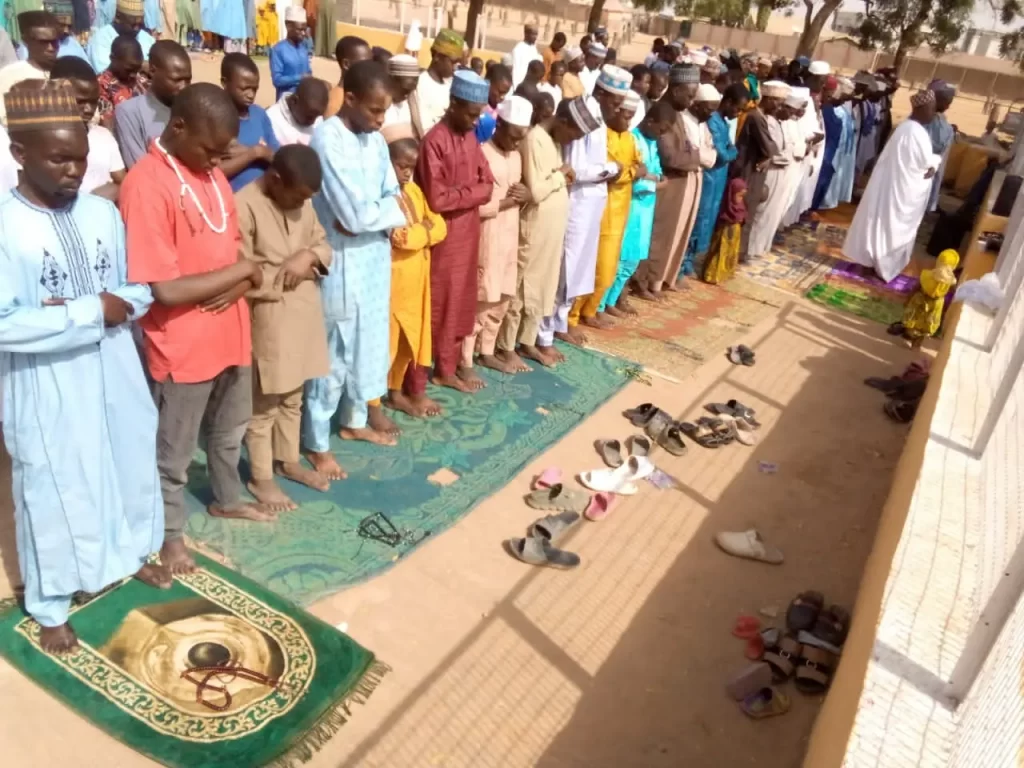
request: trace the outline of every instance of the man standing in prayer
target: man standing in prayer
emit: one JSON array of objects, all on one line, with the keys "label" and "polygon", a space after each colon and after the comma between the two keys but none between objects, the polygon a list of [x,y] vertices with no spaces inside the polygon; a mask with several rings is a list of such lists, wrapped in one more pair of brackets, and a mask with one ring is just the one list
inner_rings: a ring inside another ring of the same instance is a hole
[{"label": "man standing in prayer", "polygon": [[585,53],[584,60],[585,68],[578,74],[584,88],[585,94],[589,95],[593,94],[597,81],[600,76],[604,62],[608,52],[606,46],[598,42],[593,42],[588,47]]},{"label": "man standing in prayer", "polygon": [[797,200],[798,193],[803,179],[807,177],[807,165],[804,161],[810,151],[800,124],[801,118],[809,107],[808,102],[809,90],[800,86],[794,86],[774,116],[779,120],[786,146],[790,148],[792,161],[786,168],[779,194],[780,198],[789,201],[785,207],[786,211],[781,221],[782,228],[796,223],[799,218]]},{"label": "man standing in prayer", "polygon": [[842,251],[844,257],[864,266],[871,267],[884,282],[889,282],[902,272],[910,260],[917,232],[926,210],[933,179],[943,159],[933,152],[931,140],[926,127],[936,116],[936,97],[931,89],[917,92],[911,99],[912,115],[894,130],[879,157],[846,236]]},{"label": "man standing in prayer", "polygon": [[842,134],[833,160],[834,174],[828,189],[818,205],[822,209],[835,208],[840,203],[851,202],[856,172],[856,156],[858,131],[852,98],[854,91],[854,83],[847,78],[840,76],[836,113],[842,122]]},{"label": "man standing in prayer", "polygon": [[345,100],[344,77],[349,68],[356,63],[361,61],[372,60],[372,49],[366,41],[359,37],[348,35],[338,40],[334,51],[334,55],[340,70],[339,82],[331,88],[327,107],[323,116],[327,119],[337,114]]},{"label": "man standing in prayer", "polygon": [[703,117],[705,111],[710,110],[706,125],[715,154],[715,165],[702,171],[702,185],[697,215],[683,265],[683,273],[688,276],[701,273],[704,259],[708,251],[727,182],[730,166],[737,156],[737,149],[730,139],[728,121],[736,117],[746,106],[750,94],[742,84],[730,85],[717,103],[714,99],[718,92],[713,95],[706,82],[700,86],[691,110],[698,118]]},{"label": "man standing in prayer", "polygon": [[[72,56],[88,61],[88,57],[85,50],[72,33],[73,19],[74,12],[71,0],[45,0],[42,4],[42,10],[53,14],[58,24],[58,40],[57,59]],[[28,59],[28,50],[23,39],[17,48],[17,59],[22,60]]]},{"label": "man standing in prayer", "polygon": [[874,77],[865,72],[858,72],[855,76],[854,81],[861,96],[858,113],[860,128],[856,161],[856,169],[858,174],[864,174],[868,172],[877,154],[878,140],[880,133],[880,108],[879,104],[882,96],[881,89]]},{"label": "man standing in prayer", "polygon": [[[759,111],[764,115],[764,127],[767,133],[768,143],[777,150],[772,156],[757,163],[748,182],[749,188],[748,198],[751,202],[749,218],[743,229],[743,241],[741,245],[741,261],[761,256],[769,252],[775,234],[783,216],[789,207],[789,201],[783,198],[784,184],[788,167],[793,161],[793,146],[786,142],[782,127],[776,114],[791,91],[791,87],[783,81],[771,80],[762,84],[762,97]],[[743,129],[756,129],[749,116]]]},{"label": "man standing in prayer", "polygon": [[[57,60],[57,42],[59,34],[59,26],[55,17],[47,11],[27,11],[18,15],[18,23],[23,42],[28,47],[28,59],[7,65],[0,70],[0,97],[8,92],[15,83],[27,80],[47,79]],[[0,104],[0,121],[4,120],[3,108]]]},{"label": "man standing in prayer", "polygon": [[265,175],[235,195],[245,258],[257,263],[263,272],[262,288],[247,294],[251,309],[254,376],[252,415],[246,435],[252,478],[247,487],[257,500],[276,512],[298,508],[275,481],[275,474],[323,492],[329,490],[329,480],[300,462],[300,429],[304,385],[308,380],[327,375],[330,369],[318,280],[327,273],[333,253],[310,200],[323,183],[320,162],[315,152],[307,146],[293,145],[278,151]]},{"label": "man standing in prayer", "polygon": [[[658,142],[659,154],[667,183],[658,193],[649,256],[639,267],[636,274],[637,297],[647,300],[657,300],[663,290],[675,290],[675,283],[696,217],[701,166],[701,146],[690,138],[694,126],[687,130],[683,119],[691,105],[699,87],[699,71],[694,66],[676,65],[670,70],[670,86],[664,97],[678,114],[670,130],[662,135]],[[700,125],[698,121],[696,135],[699,141]],[[704,154],[707,161],[708,153],[706,148]]]},{"label": "man standing in prayer", "polygon": [[227,53],[221,61],[221,85],[231,98],[238,112],[239,122],[238,136],[222,159],[220,168],[230,181],[232,190],[236,192],[246,185],[262,176],[276,152],[280,147],[266,111],[253,103],[259,87],[259,69],[251,58],[242,53]]},{"label": "man standing in prayer", "polygon": [[427,69],[421,73],[416,91],[412,97],[412,111],[413,123],[417,138],[423,139],[427,132],[440,122],[450,105],[452,80],[456,63],[461,60],[464,44],[463,38],[451,29],[442,29],[435,38],[431,48],[431,61]]},{"label": "man standing in prayer", "polygon": [[560,60],[556,60],[552,65],[545,81],[538,84],[538,90],[542,93],[546,93],[550,95],[556,109],[563,97],[562,86],[563,80],[566,73],[566,67],[564,62]]},{"label": "man standing in prayer", "polygon": [[[431,327],[434,362],[432,383],[469,393],[477,391],[485,384],[471,368],[458,373],[465,339],[472,334],[475,327],[478,289],[478,256],[480,241],[480,207],[490,202],[495,180],[474,133],[474,126],[488,98],[489,83],[470,70],[459,70],[453,77],[449,107],[442,120],[424,137],[418,161],[416,177],[431,210],[444,216],[448,236],[431,251]],[[425,397],[428,370],[421,366],[410,367],[405,390],[416,401]]]},{"label": "man standing in prayer", "polygon": [[956,88],[943,80],[935,80],[928,87],[935,93],[936,101],[936,114],[934,118],[927,126],[927,130],[931,139],[933,153],[942,156],[942,162],[934,177],[928,203],[927,211],[931,212],[937,210],[940,188],[948,155],[955,138],[955,130],[946,117],[945,113],[949,109],[956,93]]},{"label": "man standing in prayer", "polygon": [[494,64],[489,70],[485,78],[489,84],[488,102],[484,107],[475,129],[477,140],[482,145],[490,139],[496,127],[498,106],[505,100],[512,87],[512,76],[510,68],[502,64]]},{"label": "man standing in prayer", "polygon": [[172,104],[178,94],[191,83],[192,73],[190,57],[182,46],[172,40],[162,40],[155,43],[150,53],[150,69],[152,77],[150,88],[145,94],[128,99],[115,107],[114,118],[115,132],[126,167],[131,169],[133,165],[148,153],[150,141],[161,135],[170,120]]},{"label": "man standing in prayer", "polygon": [[580,78],[580,74],[585,66],[585,55],[580,47],[566,47],[563,53],[563,60],[566,65],[566,71],[561,86],[563,99],[572,99],[587,95],[584,84]]},{"label": "man standing in prayer", "polygon": [[312,74],[307,48],[305,42],[307,17],[304,8],[290,4],[284,11],[286,31],[286,37],[275,44],[270,51],[269,60],[272,82],[276,90],[276,97],[279,101],[284,95],[294,92],[302,80]]},{"label": "man standing in prayer", "polygon": [[392,80],[392,103],[385,114],[384,125],[388,126],[392,125],[413,124],[411,108],[411,96],[416,90],[421,72],[417,58],[407,54],[398,54],[389,59],[386,66],[388,72]]},{"label": "man standing in prayer", "polygon": [[491,139],[480,147],[495,179],[490,201],[479,208],[481,217],[476,321],[472,332],[463,343],[461,369],[472,368],[474,355],[479,353],[478,364],[505,373],[516,373],[511,364],[495,357],[495,344],[510,302],[517,294],[517,261],[520,226],[520,208],[530,202],[529,190],[522,182],[522,156],[518,150],[530,127],[533,110],[532,104],[523,97],[512,96],[498,104],[497,127]]},{"label": "man standing in prayer", "polygon": [[[517,87],[525,79],[528,65],[533,61],[538,61],[544,64],[544,59],[536,46],[538,35],[538,28],[534,23],[525,24],[523,39],[515,45],[512,51],[512,73],[513,87]],[[547,67],[545,64],[545,72]]]},{"label": "man standing in prayer", "polygon": [[114,111],[117,105],[134,97],[145,94],[149,90],[150,80],[148,73],[142,72],[143,64],[142,50],[135,36],[121,35],[116,38],[111,45],[110,67],[99,75],[100,100],[98,110],[98,118],[101,124],[110,130],[114,130]]},{"label": "man standing in prayer", "polygon": [[629,123],[639,103],[639,95],[628,87],[632,77],[628,72],[612,65],[605,65],[596,87],[602,91],[598,99],[605,124],[606,142],[606,162],[615,165],[616,170],[607,183],[607,198],[601,221],[594,278],[590,292],[575,299],[570,315],[570,324],[575,320],[589,327],[606,328],[613,324],[610,318],[605,316],[602,309],[605,294],[614,282],[632,195],[632,184],[635,179],[646,176],[647,172],[640,160],[639,148],[629,129]]},{"label": "man standing in prayer", "polygon": [[567,43],[567,39],[564,33],[559,31],[555,33],[550,44],[544,51],[542,55],[545,66],[545,78],[549,77],[552,65],[555,61],[562,61],[562,53]]},{"label": "man standing in prayer", "polygon": [[[836,175],[846,156],[846,148],[852,136],[853,123],[852,116],[844,106],[845,95],[837,78],[829,78],[822,93],[821,111],[825,134],[823,146],[823,163],[812,205],[814,211],[836,207],[838,203],[838,184],[836,184]],[[835,191],[830,197],[830,189]]]},{"label": "man standing in prayer", "polygon": [[160,548],[163,532],[163,509],[154,451],[157,417],[131,334],[131,321],[144,316],[153,300],[149,288],[125,280],[124,227],[116,208],[109,201],[78,193],[89,153],[86,130],[73,94],[64,82],[29,81],[16,85],[4,96],[13,156],[22,168],[17,188],[0,203],[0,351],[8,364],[3,390],[4,439],[11,458],[16,539],[26,610],[40,625],[39,643],[45,652],[60,654],[74,650],[79,644],[67,617],[75,592],[96,593],[131,574],[151,587],[170,588],[172,576],[164,566],[146,562]]},{"label": "man standing in prayer", "polygon": [[250,313],[244,293],[263,284],[260,266],[240,256],[241,240],[233,194],[217,164],[238,131],[237,112],[228,95],[215,85],[203,83],[184,89],[175,100],[167,127],[126,177],[120,194],[120,209],[125,221],[129,281],[150,284],[155,302],[140,323],[145,361],[159,415],[156,448],[165,515],[165,534],[160,561],[175,574],[193,572],[196,566],[182,539],[187,513],[184,490],[202,426],[213,498],[207,513],[216,517],[266,521],[274,520],[274,513],[242,499],[242,485],[238,469],[242,440],[252,412]]},{"label": "man standing in prayer", "polygon": [[[695,175],[696,183],[692,208],[689,212],[689,227],[682,242],[683,260],[679,265],[678,271],[668,273],[668,280],[679,281],[685,276],[694,274],[693,259],[696,253],[690,248],[703,188],[703,175],[706,170],[713,168],[717,158],[711,135],[707,127],[707,121],[720,101],[720,95],[713,85],[705,83],[699,85],[689,108],[682,113],[683,126],[689,143],[698,148],[701,172]],[[689,262],[685,261],[688,254]],[[680,285],[676,282],[676,289]]]},{"label": "man standing in prayer", "polygon": [[783,215],[782,224],[786,227],[796,223],[811,208],[824,157],[822,143],[825,137],[824,126],[820,112],[821,95],[831,70],[829,64],[824,61],[811,61],[808,66],[804,80],[808,94],[804,97],[806,105],[801,112],[797,122],[800,129],[800,136],[805,144],[801,179],[789,208]]},{"label": "man standing in prayer", "polygon": [[567,145],[600,128],[600,124],[591,112],[584,99],[563,100],[553,116],[542,120],[536,119],[550,97],[541,93],[535,100],[533,125],[522,145],[524,180],[530,195],[530,203],[522,211],[521,218],[516,290],[500,331],[497,357],[514,371],[530,371],[522,357],[527,357],[548,367],[565,358],[553,347],[553,336],[540,325],[543,314],[554,303],[561,279],[563,245],[569,208],[566,186],[574,180],[573,169],[561,159]]},{"label": "man standing in prayer", "polygon": [[287,93],[266,111],[269,120],[278,144],[282,146],[297,144],[309,145],[315,130],[323,121],[322,115],[328,100],[329,89],[326,82],[314,77],[304,78],[293,93]]},{"label": "man standing in prayer", "polygon": [[331,363],[329,375],[306,382],[306,406],[303,416],[303,443],[313,467],[331,481],[345,476],[330,447],[331,420],[339,413],[341,439],[361,440],[382,445],[395,445],[395,438],[370,426],[369,403],[379,410],[379,398],[386,394],[389,365],[391,245],[389,231],[409,223],[400,203],[400,188],[380,129],[391,100],[391,84],[385,68],[374,61],[360,61],[349,67],[344,76],[345,101],[337,115],[324,121],[310,145],[319,155],[323,169],[323,186],[313,203],[333,251],[331,271],[320,283]]},{"label": "man standing in prayer", "polygon": [[112,42],[120,35],[128,35],[136,37],[142,49],[143,60],[149,59],[151,48],[157,40],[143,28],[144,6],[143,0],[116,0],[116,13],[111,23],[93,29],[90,35],[87,47],[88,58],[94,69],[98,74],[109,68]]}]

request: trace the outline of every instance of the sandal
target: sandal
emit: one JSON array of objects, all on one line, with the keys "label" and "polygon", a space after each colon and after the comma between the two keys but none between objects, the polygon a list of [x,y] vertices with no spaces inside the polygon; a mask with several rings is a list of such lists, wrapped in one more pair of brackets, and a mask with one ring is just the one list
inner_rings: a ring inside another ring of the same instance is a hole
[{"label": "sandal", "polygon": [[560,468],[552,467],[544,470],[534,480],[532,486],[534,490],[545,488],[549,488],[562,482],[562,472]]},{"label": "sandal", "polygon": [[681,422],[676,425],[679,430],[696,443],[702,447],[712,449],[716,449],[722,445],[728,444],[729,441],[725,441],[710,428],[702,424],[695,424],[688,422]]},{"label": "sandal", "polygon": [[653,412],[658,409],[651,403],[645,403],[625,411],[624,414],[631,422],[635,426],[642,427],[649,419]]},{"label": "sandal", "polygon": [[824,649],[810,645],[803,645],[795,677],[794,685],[800,692],[811,695],[824,693],[830,685],[831,677],[838,660],[836,655]]},{"label": "sandal", "polygon": [[823,607],[824,597],[820,592],[808,591],[799,594],[788,606],[786,616],[786,627],[793,633],[803,630],[809,631],[814,628],[820,613]]},{"label": "sandal", "polygon": [[791,704],[789,697],[771,687],[764,687],[759,691],[747,697],[741,702],[740,707],[745,714],[754,719],[762,719],[785,714],[789,711]]},{"label": "sandal", "polygon": [[884,411],[890,418],[898,423],[907,424],[911,422],[916,412],[917,406],[916,402],[910,402],[890,400],[884,404]]},{"label": "sandal", "polygon": [[627,438],[626,443],[630,455],[641,457],[648,457],[652,446],[650,439],[643,435],[634,435]]},{"label": "sandal", "polygon": [[623,465],[622,448],[621,443],[617,440],[612,439],[610,440],[599,440],[595,442],[595,447],[598,453],[607,466],[614,469]]},{"label": "sandal", "polygon": [[749,664],[730,680],[726,687],[727,693],[736,700],[740,701],[771,685],[771,669],[764,663]]},{"label": "sandal", "polygon": [[726,405],[732,411],[732,415],[737,418],[744,418],[755,429],[760,429],[761,423],[756,420],[755,410],[734,399],[730,399]]},{"label": "sandal", "polygon": [[711,429],[714,434],[720,437],[724,442],[721,444],[731,444],[735,439],[735,432],[731,425],[721,418],[701,417],[697,423]]},{"label": "sandal", "polygon": [[674,424],[663,431],[657,438],[658,444],[668,452],[675,456],[682,456],[686,454],[688,449],[678,425]]},{"label": "sandal", "polygon": [[611,507],[615,499],[615,495],[607,492],[597,492],[591,499],[584,513],[584,517],[592,521],[597,522],[607,517],[610,512]]},{"label": "sandal", "polygon": [[850,613],[840,606],[832,605],[827,609],[820,612],[811,634],[835,647],[841,647],[844,643],[848,633],[850,624]]},{"label": "sandal", "polygon": [[662,433],[674,424],[674,422],[670,415],[661,409],[656,409],[651,414],[647,422],[643,425],[646,432],[652,439],[657,440]]},{"label": "sandal", "polygon": [[528,564],[568,569],[578,567],[581,561],[577,554],[556,549],[546,539],[534,537],[510,539],[507,543],[509,550],[514,557]]},{"label": "sandal", "polygon": [[582,512],[589,500],[589,495],[580,491],[570,490],[560,483],[548,488],[541,488],[531,492],[524,497],[526,502],[530,507],[541,510],[549,510],[559,512]]},{"label": "sandal", "polygon": [[579,520],[580,516],[577,512],[563,512],[558,514],[545,516],[535,521],[528,530],[528,534],[532,537],[542,538],[554,543]]},{"label": "sandal", "polygon": [[773,673],[773,681],[777,683],[783,682],[791,677],[796,669],[796,665],[801,656],[803,647],[796,638],[790,635],[786,635],[782,638],[777,646],[767,649],[763,656],[763,661],[769,665]]},{"label": "sandal", "polygon": [[755,353],[750,348],[742,344],[735,348],[740,357],[742,364],[749,367],[755,365]]}]

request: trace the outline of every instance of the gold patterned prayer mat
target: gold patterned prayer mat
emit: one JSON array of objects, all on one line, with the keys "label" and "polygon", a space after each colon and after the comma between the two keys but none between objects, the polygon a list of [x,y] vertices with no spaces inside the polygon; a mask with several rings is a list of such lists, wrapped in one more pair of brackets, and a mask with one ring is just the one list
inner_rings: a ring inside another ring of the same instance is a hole
[{"label": "gold patterned prayer mat", "polygon": [[348,720],[352,703],[363,703],[388,669],[349,637],[244,577],[201,556],[197,573],[176,578],[170,590],[157,590],[132,579],[76,603],[69,618],[81,644],[75,652],[60,657],[43,653],[38,644],[39,626],[11,601],[0,611],[0,654],[20,671],[95,726],[152,759],[174,768],[292,768],[307,760]]},{"label": "gold patterned prayer mat", "polygon": [[752,258],[746,263],[739,264],[736,271],[737,276],[790,293],[802,294],[812,287],[840,261],[835,255],[845,235],[845,229],[815,222],[808,224],[798,224],[787,230],[777,232],[771,251],[763,256]]}]

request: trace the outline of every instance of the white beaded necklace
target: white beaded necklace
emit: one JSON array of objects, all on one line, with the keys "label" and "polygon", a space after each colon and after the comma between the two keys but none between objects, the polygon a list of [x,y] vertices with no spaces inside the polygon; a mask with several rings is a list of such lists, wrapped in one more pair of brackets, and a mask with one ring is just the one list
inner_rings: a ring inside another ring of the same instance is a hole
[{"label": "white beaded necklace", "polygon": [[185,180],[177,164],[173,158],[162,145],[158,137],[154,143],[174,172],[181,185],[179,200],[179,206],[184,212],[184,197],[186,193],[190,196],[207,226],[216,234],[221,234],[225,232],[227,227],[227,214],[224,202],[219,186],[213,178],[212,173],[206,172],[212,183],[219,207],[222,223],[216,227],[210,220],[203,208],[197,196],[191,187]]}]

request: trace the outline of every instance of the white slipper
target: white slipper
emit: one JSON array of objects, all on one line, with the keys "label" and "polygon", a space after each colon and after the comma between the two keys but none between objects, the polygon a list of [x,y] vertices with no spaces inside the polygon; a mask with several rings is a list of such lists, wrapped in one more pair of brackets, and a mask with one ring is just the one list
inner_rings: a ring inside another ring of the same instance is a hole
[{"label": "white slipper", "polygon": [[754,528],[743,532],[721,532],[715,535],[715,542],[722,550],[731,555],[777,565],[782,563],[784,559],[783,554],[778,548],[767,546],[759,533]]},{"label": "white slipper", "polygon": [[631,495],[636,493],[638,489],[634,483],[649,476],[654,472],[655,466],[648,458],[631,455],[623,465],[615,469],[600,469],[587,471],[580,474],[580,482],[587,488],[592,490]]}]

